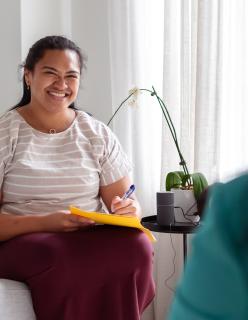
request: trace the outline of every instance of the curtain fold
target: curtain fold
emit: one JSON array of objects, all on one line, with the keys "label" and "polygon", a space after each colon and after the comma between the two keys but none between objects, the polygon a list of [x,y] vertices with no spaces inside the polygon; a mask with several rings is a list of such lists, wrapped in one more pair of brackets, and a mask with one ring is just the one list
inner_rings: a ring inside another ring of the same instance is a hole
[{"label": "curtain fold", "polygon": [[196,72],[196,85],[195,90],[196,94],[195,105],[195,137],[194,170],[204,172],[210,182],[213,182],[217,177],[219,152],[218,139],[220,132],[220,106],[218,101],[220,78],[221,76],[219,62],[220,64],[220,26],[221,22],[219,18],[219,1],[200,1],[198,6],[197,47],[197,52],[196,59],[197,63]]},{"label": "curtain fold", "polygon": [[219,127],[220,125],[218,168],[217,175],[220,180],[224,180],[229,179],[243,171],[247,171],[248,167],[248,146],[246,139],[248,132],[247,122],[248,116],[248,60],[247,62],[248,44],[247,36],[248,30],[248,23],[247,19],[248,11],[248,6],[247,1],[243,0],[236,1],[232,0],[225,1],[220,0],[220,23],[221,36],[219,41],[221,52],[219,64],[220,66],[221,81],[219,83],[219,100],[220,110]]},{"label": "curtain fold", "polygon": [[[162,85],[163,63],[163,0],[158,0],[155,7],[150,0],[129,1],[117,0],[113,1],[109,0],[108,4],[109,8],[109,22],[111,65],[111,83],[112,91],[113,113],[128,94],[129,90],[135,87],[151,89],[152,84],[161,92]],[[136,184],[138,197],[142,203],[144,214],[149,215],[155,214],[155,194],[154,190],[159,190],[160,186],[160,181],[161,153],[160,149],[161,141],[161,111],[154,97],[151,97],[149,93],[143,91],[138,98],[138,105],[130,106],[126,103],[120,110],[114,119],[112,127],[135,166],[134,169],[134,179]],[[154,23],[150,24],[152,16]]]}]

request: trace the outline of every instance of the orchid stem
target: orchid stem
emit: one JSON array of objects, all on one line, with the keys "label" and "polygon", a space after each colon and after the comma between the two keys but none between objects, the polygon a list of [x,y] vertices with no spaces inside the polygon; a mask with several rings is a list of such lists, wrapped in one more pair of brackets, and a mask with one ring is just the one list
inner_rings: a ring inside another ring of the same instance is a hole
[{"label": "orchid stem", "polygon": [[[168,126],[173,139],[180,159],[180,163],[179,163],[182,167],[185,175],[187,175],[187,182],[189,187],[191,184],[191,180],[189,172],[187,166],[180,149],[178,143],[176,131],[165,103],[163,101],[157,94],[154,87],[152,85],[152,90],[142,88],[138,90],[143,91],[149,92],[152,96],[155,96],[160,106],[160,107],[165,119]],[[117,113],[124,104],[136,91],[134,91],[121,103],[114,113],[110,119],[107,124],[109,127],[109,125]]]},{"label": "orchid stem", "polygon": [[122,102],[116,110],[110,119],[107,124],[108,127],[109,125],[117,113],[124,104],[135,92],[134,92],[132,93],[123,101]]}]

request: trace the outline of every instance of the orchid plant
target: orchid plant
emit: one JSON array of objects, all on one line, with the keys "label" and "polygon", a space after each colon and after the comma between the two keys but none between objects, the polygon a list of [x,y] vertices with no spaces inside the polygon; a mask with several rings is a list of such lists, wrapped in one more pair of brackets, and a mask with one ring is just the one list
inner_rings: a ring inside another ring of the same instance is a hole
[{"label": "orchid plant", "polygon": [[139,93],[143,91],[148,93],[155,98],[158,103],[160,107],[165,120],[167,124],[169,129],[180,159],[179,164],[182,168],[182,171],[177,171],[169,172],[166,176],[165,186],[167,191],[169,191],[174,188],[179,189],[193,190],[196,199],[198,199],[200,195],[207,187],[208,183],[205,177],[202,173],[189,173],[188,167],[180,149],[175,128],[172,121],[171,117],[166,106],[164,102],[158,95],[154,87],[152,87],[152,90],[148,89],[143,89],[135,88],[129,91],[129,95],[124,99],[115,111],[111,117],[107,124],[109,126],[115,116],[122,107],[128,100],[132,105],[137,98]]}]

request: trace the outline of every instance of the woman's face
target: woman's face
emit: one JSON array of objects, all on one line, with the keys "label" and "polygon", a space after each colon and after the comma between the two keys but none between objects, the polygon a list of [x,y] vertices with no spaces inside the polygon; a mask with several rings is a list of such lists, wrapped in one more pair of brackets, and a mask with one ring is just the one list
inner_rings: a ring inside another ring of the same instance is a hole
[{"label": "woman's face", "polygon": [[76,99],[79,87],[80,79],[80,67],[77,53],[71,50],[46,50],[43,57],[36,63],[33,71],[25,70],[25,80],[31,91],[31,100],[30,105],[33,107],[45,108],[48,112],[59,112],[66,108]]}]

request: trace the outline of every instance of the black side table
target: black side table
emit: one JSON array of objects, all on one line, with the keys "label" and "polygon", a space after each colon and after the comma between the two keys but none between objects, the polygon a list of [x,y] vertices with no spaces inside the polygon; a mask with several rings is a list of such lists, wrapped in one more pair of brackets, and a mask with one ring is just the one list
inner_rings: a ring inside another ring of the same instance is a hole
[{"label": "black side table", "polygon": [[187,234],[189,234],[194,233],[199,226],[198,224],[188,223],[174,222],[176,223],[166,226],[162,226],[157,223],[157,217],[158,216],[154,215],[153,216],[149,216],[142,218],[141,223],[143,226],[152,231],[157,232],[164,233],[168,233],[183,234],[183,245],[184,263],[185,263],[187,255]]}]

